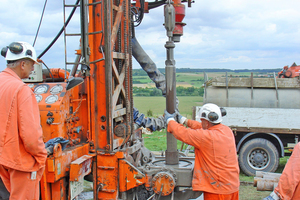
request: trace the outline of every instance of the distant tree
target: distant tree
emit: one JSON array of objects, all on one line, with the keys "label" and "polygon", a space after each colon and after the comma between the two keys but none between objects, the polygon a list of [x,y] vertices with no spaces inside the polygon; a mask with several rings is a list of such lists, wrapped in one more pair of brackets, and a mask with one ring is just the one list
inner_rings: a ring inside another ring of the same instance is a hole
[{"label": "distant tree", "polygon": [[150,96],[162,96],[162,91],[156,88],[153,88],[151,92],[150,90]]}]

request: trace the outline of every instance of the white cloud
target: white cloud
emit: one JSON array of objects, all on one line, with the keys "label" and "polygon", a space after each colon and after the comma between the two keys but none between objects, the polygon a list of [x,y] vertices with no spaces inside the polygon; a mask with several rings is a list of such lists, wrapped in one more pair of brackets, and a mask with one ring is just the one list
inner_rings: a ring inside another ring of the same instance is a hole
[{"label": "white cloud", "polygon": [[245,56],[232,57],[230,56],[231,57],[222,58],[217,61],[218,62],[222,63],[225,62],[251,62],[251,59],[249,57]]},{"label": "white cloud", "polygon": [[[227,0],[223,1],[215,0],[196,0],[190,9],[186,6],[186,15],[183,22],[188,24],[184,27],[184,34],[181,38],[181,42],[175,44],[174,55],[176,62],[176,67],[206,67],[212,67],[238,69],[245,68],[279,68],[285,65],[290,65],[294,62],[300,63],[300,54],[298,50],[300,43],[300,13],[298,9],[300,5],[300,0],[283,1],[279,0]],[[0,15],[0,48],[7,45],[13,41],[25,41],[32,43],[34,39],[44,4],[42,0],[1,0]],[[158,7],[145,14],[143,21],[136,29],[136,38],[158,67],[163,67],[166,59],[166,50],[164,46],[167,40],[166,31],[163,25],[164,21],[163,7]],[[63,24],[63,14],[62,1],[48,1],[43,21],[36,44],[37,54],[41,53],[57,34]],[[61,37],[49,52],[42,58],[50,67],[64,67],[64,42]],[[79,41],[78,37],[68,42],[67,51],[71,60],[75,58],[74,49],[78,49]],[[74,33],[80,31],[76,27],[80,22],[75,20],[70,22],[68,31]],[[5,68],[5,60],[0,58],[0,71]],[[73,4],[76,0],[67,0],[67,4]],[[134,61],[134,68],[139,68],[138,64]],[[71,9],[67,9],[68,14]],[[79,15],[78,10],[75,15]]]},{"label": "white cloud", "polygon": [[266,29],[265,27],[266,31],[267,31],[271,33],[275,33],[277,30],[277,25],[275,24],[270,24],[266,25]]}]

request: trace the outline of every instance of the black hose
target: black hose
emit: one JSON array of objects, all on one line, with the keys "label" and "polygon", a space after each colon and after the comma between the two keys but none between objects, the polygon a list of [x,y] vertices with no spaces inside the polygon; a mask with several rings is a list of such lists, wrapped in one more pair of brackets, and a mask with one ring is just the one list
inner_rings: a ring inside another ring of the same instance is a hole
[{"label": "black hose", "polygon": [[[64,25],[56,36],[48,46],[38,57],[39,59],[50,49],[60,36],[64,30],[64,27],[68,27],[67,26],[76,10],[77,7],[75,6],[72,10],[69,16]],[[78,5],[80,1],[81,0],[76,0],[78,1],[74,4]]]},{"label": "black hose", "polygon": [[47,0],[45,0],[45,1],[42,13],[38,28],[36,33],[34,41],[32,46],[33,46],[34,48],[35,44],[40,28],[41,24],[44,14],[45,9],[47,2]]},{"label": "black hose", "polygon": [[148,4],[148,8],[149,10],[163,5],[166,3],[166,0],[161,0],[163,1],[159,1],[149,2]]},{"label": "black hose", "polygon": [[52,78],[52,82],[54,82],[54,78],[52,73],[48,66],[42,61],[42,62],[49,72],[51,74]]}]

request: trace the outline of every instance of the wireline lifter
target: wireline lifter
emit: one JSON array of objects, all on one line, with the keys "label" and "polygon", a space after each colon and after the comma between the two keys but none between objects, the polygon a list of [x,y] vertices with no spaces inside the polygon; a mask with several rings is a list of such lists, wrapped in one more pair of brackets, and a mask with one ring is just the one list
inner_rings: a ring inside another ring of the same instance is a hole
[{"label": "wireline lifter", "polygon": [[[80,49],[76,51],[77,56],[75,62],[66,61],[66,65],[73,65],[72,69],[69,73],[66,69],[42,69],[38,66],[26,81],[34,91],[39,105],[44,142],[59,138],[70,142],[66,144],[54,142],[47,159],[45,171],[41,181],[41,200],[74,199],[83,191],[83,179],[93,181],[94,199],[110,200],[115,199],[130,200],[134,199],[181,200],[199,197],[199,192],[193,192],[191,186],[194,161],[193,157],[180,157],[177,149],[176,140],[171,134],[167,132],[167,148],[165,156],[155,157],[153,153],[144,147],[142,134],[135,120],[133,109],[132,78],[132,51],[136,51],[135,58],[145,66],[153,61],[137,47],[141,49],[134,37],[134,21],[132,16],[137,16],[135,22],[140,23],[145,12],[160,5],[164,5],[165,24],[168,40],[165,45],[167,54],[166,65],[166,80],[160,78],[160,83],[166,99],[166,105],[168,113],[174,113],[176,105],[176,83],[174,53],[174,41],[178,42],[185,24],[181,22],[185,14],[185,7],[180,0],[172,2],[159,1],[151,2],[137,1],[132,4],[127,0],[79,0],[73,5],[67,5],[64,0],[64,8],[69,7],[75,9],[80,7],[80,34],[66,33],[67,20],[65,20],[64,31],[65,41],[68,36],[80,35]],[[157,121],[153,120],[154,127],[164,128]],[[148,75],[152,69],[147,68]],[[191,6],[191,0],[187,3]],[[156,75],[160,72],[152,72]]]}]

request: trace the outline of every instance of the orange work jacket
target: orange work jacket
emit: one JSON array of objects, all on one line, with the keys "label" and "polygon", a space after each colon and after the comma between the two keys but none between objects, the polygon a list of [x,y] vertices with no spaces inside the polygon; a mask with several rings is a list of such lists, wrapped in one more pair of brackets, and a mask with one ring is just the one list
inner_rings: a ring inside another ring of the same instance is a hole
[{"label": "orange work jacket", "polygon": [[291,156],[286,164],[278,183],[278,186],[275,188],[274,192],[283,200],[296,200],[300,199],[300,143],[298,143],[295,147]]},{"label": "orange work jacket", "polygon": [[45,162],[47,157],[47,153],[45,147],[42,137],[42,129],[40,123],[40,117],[38,105],[33,91],[24,83],[22,81],[15,72],[8,68],[0,73],[0,146],[0,164],[16,170],[28,172],[36,171],[45,166]]},{"label": "orange work jacket", "polygon": [[199,121],[189,120],[187,124],[189,128],[187,128],[180,124],[174,121],[170,121],[168,125],[168,132],[172,133],[177,139],[195,147],[195,159],[193,179],[192,184],[193,190],[197,191],[201,191],[218,194],[230,194],[239,190],[239,169],[234,136],[230,128],[222,124],[216,125],[206,130],[202,129],[202,125]]}]

